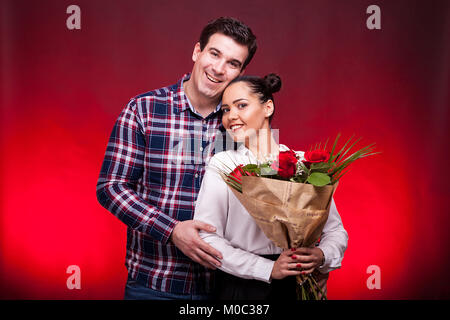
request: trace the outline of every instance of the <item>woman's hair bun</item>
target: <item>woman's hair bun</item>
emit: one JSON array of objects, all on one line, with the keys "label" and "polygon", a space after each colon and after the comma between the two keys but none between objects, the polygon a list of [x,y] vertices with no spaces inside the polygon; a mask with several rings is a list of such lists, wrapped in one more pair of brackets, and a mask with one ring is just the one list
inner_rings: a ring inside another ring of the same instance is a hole
[{"label": "woman's hair bun", "polygon": [[281,78],[276,74],[273,73],[269,74],[264,77],[264,81],[268,92],[271,94],[278,92],[281,88]]}]

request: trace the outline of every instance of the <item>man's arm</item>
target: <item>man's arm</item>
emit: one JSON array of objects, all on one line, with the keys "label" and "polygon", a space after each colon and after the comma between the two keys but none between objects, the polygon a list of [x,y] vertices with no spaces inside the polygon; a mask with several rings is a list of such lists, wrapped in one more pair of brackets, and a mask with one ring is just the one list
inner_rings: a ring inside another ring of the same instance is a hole
[{"label": "man's arm", "polygon": [[173,230],[172,235],[170,239],[183,253],[194,261],[210,269],[215,269],[221,266],[219,259],[224,259],[221,253],[213,247],[201,239],[198,232],[201,230],[211,233],[215,232],[216,228],[209,224],[195,220],[187,220],[178,223]]},{"label": "man's arm", "polygon": [[194,217],[194,221],[214,225],[217,230],[208,233],[200,232],[200,238],[221,252],[223,256],[217,256],[221,265],[217,265],[221,270],[241,278],[252,279],[269,282],[274,262],[258,255],[235,246],[225,237],[225,230],[233,227],[228,224],[229,196],[229,188],[217,171],[218,162],[214,156],[210,161],[205,173],[197,200]]},{"label": "man's arm", "polygon": [[144,166],[145,140],[142,123],[137,113],[135,100],[133,98],[121,113],[113,129],[109,140],[97,185],[97,198],[101,205],[112,213],[129,227],[146,234],[156,240],[164,243],[168,241],[173,229],[178,222],[154,206],[150,205],[134,191],[138,181],[142,176]]},{"label": "man's arm", "polygon": [[212,226],[195,223],[191,220],[181,222],[169,216],[156,207],[148,203],[137,194],[135,190],[138,181],[141,177],[144,169],[145,139],[142,121],[137,113],[135,99],[129,102],[120,115],[112,131],[108,144],[97,185],[97,198],[100,204],[112,213],[129,227],[150,236],[155,240],[165,243],[170,240],[185,254],[193,260],[205,266],[211,268],[216,260],[212,257],[221,256],[219,252],[198,237],[198,230],[211,231]]}]

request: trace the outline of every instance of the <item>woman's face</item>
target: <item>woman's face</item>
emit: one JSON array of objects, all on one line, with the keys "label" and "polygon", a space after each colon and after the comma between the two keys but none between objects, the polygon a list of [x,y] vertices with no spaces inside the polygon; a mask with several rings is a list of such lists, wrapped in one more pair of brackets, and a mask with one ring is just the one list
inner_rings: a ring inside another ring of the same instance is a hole
[{"label": "woman's face", "polygon": [[222,120],[223,125],[235,141],[246,142],[248,138],[254,137],[261,129],[270,130],[269,118],[273,111],[273,103],[271,99],[264,103],[261,103],[257,94],[251,92],[249,85],[244,81],[239,81],[228,86],[223,93],[222,102],[222,109],[223,113]]}]

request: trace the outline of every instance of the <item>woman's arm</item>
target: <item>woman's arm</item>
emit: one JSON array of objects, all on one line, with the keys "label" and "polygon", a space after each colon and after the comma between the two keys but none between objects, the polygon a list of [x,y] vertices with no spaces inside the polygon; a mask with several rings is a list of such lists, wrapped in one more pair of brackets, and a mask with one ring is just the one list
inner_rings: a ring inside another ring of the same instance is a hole
[{"label": "woman's arm", "polygon": [[341,218],[337,210],[334,200],[333,198],[332,200],[328,219],[322,232],[320,243],[318,247],[321,249],[325,257],[323,265],[317,269],[322,273],[327,273],[333,270],[340,268],[348,242],[348,235],[342,224]]},{"label": "woman's arm", "polygon": [[199,193],[195,210],[194,219],[213,225],[216,229],[215,233],[200,232],[200,236],[208,243],[222,253],[223,259],[221,261],[222,265],[220,269],[235,276],[248,279],[253,279],[270,282],[274,261],[264,258],[260,256],[239,248],[233,247],[225,237],[225,232],[227,229],[227,221],[229,206],[229,197],[231,196],[228,186],[216,170],[216,167],[220,165],[214,156],[210,162],[206,170]]},{"label": "woman's arm", "polygon": [[291,256],[291,260],[299,264],[303,274],[311,274],[315,269],[325,274],[340,267],[343,256],[347,246],[348,237],[347,233],[343,227],[341,219],[338,213],[333,198],[332,200],[329,215],[326,223],[322,231],[320,243],[317,247],[309,248],[304,247],[293,249],[293,253]]}]

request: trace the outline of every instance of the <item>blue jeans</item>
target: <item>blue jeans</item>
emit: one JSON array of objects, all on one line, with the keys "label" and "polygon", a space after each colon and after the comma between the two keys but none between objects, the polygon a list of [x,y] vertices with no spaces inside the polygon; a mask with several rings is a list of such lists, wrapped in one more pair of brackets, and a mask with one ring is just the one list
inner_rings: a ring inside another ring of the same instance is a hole
[{"label": "blue jeans", "polygon": [[137,282],[129,277],[127,281],[125,289],[124,300],[208,300],[212,299],[212,296],[208,295],[179,294],[168,293],[152,289],[142,285]]}]

